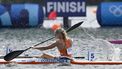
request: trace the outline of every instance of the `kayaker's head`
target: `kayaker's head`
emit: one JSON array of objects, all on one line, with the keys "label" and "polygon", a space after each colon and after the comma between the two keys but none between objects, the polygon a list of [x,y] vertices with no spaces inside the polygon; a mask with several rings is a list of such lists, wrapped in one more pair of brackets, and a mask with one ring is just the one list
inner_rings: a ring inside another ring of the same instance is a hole
[{"label": "kayaker's head", "polygon": [[61,39],[66,40],[67,35],[66,31],[62,28],[60,28],[55,31],[55,36],[57,39]]}]

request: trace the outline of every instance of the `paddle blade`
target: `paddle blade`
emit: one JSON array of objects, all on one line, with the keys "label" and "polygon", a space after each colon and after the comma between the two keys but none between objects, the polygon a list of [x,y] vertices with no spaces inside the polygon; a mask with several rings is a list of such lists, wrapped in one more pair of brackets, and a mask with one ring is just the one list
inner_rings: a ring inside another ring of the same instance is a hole
[{"label": "paddle blade", "polygon": [[4,56],[4,60],[6,61],[10,61],[15,58],[17,57],[25,51],[26,50],[19,50],[11,52]]},{"label": "paddle blade", "polygon": [[80,26],[83,22],[84,21],[80,22],[74,25],[65,32],[67,32],[71,31]]}]

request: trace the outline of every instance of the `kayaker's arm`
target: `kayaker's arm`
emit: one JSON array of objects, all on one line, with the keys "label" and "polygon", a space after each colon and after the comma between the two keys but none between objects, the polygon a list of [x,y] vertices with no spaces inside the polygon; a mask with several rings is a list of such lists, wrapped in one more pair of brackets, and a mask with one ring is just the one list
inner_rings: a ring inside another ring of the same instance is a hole
[{"label": "kayaker's arm", "polygon": [[48,46],[44,47],[33,47],[33,49],[37,49],[42,51],[45,50],[51,49],[57,46],[57,43],[56,42]]}]

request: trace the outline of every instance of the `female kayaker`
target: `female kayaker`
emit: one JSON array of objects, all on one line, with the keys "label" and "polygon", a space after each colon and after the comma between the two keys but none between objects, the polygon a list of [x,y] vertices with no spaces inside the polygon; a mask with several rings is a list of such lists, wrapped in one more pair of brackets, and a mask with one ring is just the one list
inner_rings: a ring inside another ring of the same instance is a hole
[{"label": "female kayaker", "polygon": [[[66,57],[71,58],[72,57],[71,48],[72,44],[72,40],[68,37],[66,31],[64,29],[60,28],[61,29],[57,29],[55,32],[55,35],[56,41],[50,45],[49,45],[45,47],[33,47],[33,49],[37,49],[42,51],[50,49],[57,47],[58,50],[60,54],[60,57]],[[55,57],[47,54],[43,54],[42,57],[45,58],[52,58]]]}]

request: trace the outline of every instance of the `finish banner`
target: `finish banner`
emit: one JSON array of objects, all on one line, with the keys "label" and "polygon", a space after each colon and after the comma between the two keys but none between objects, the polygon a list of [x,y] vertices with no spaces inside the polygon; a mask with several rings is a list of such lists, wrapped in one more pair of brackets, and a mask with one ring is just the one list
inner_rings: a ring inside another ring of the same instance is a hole
[{"label": "finish banner", "polygon": [[56,11],[58,16],[59,16],[63,17],[61,16],[65,17],[72,16],[70,17],[81,16],[86,16],[86,4],[85,0],[46,0],[45,5],[46,11],[45,9],[46,13],[46,16],[48,16],[48,14],[52,11]]}]

